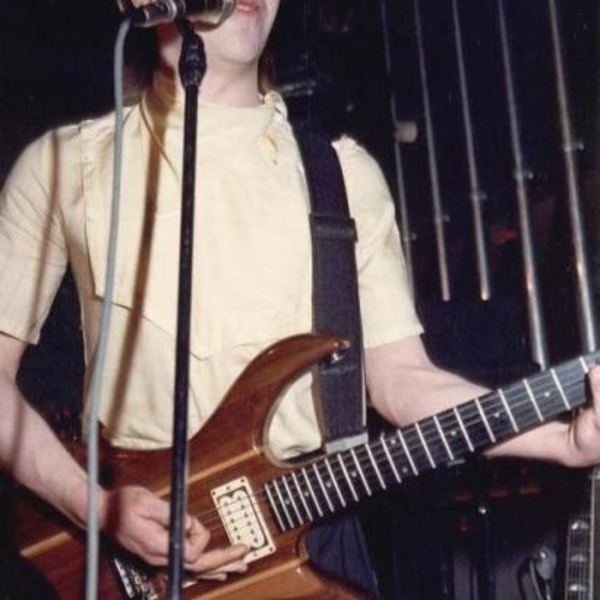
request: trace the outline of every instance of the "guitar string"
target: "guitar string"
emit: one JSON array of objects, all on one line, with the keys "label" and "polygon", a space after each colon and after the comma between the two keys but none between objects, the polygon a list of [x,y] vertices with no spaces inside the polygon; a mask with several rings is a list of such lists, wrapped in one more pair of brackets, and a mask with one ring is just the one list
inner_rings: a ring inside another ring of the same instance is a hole
[{"label": "guitar string", "polygon": [[[371,470],[371,464],[368,455],[358,457],[361,464],[361,468],[363,471],[367,471],[367,477],[368,475],[368,471]],[[336,480],[342,480],[344,475],[340,467],[338,467],[335,459],[331,464],[334,469],[334,473]],[[383,449],[376,454],[376,462],[378,462],[380,467],[381,466],[387,463],[382,459],[387,459],[387,456],[384,456],[385,451]],[[573,383],[570,382],[563,381],[563,389],[568,390]],[[409,453],[412,449],[413,454],[417,447],[419,447],[419,451],[422,452],[423,450],[418,445],[411,448],[409,446]],[[375,440],[371,442],[371,450],[376,449],[374,445],[381,440]],[[365,452],[366,448],[358,447],[357,452]],[[299,494],[294,491],[291,495],[295,498],[299,498]],[[516,402],[513,406],[513,409],[518,409],[518,405],[523,403]],[[219,513],[215,510],[211,510],[206,512],[207,515],[211,513]],[[579,385],[581,381],[581,378],[578,378],[574,384]],[[255,494],[250,497],[257,500],[259,495]],[[320,462],[322,468],[322,461],[317,460],[315,463],[318,467]],[[314,480],[310,484],[311,486],[315,484],[314,479],[310,478]],[[531,402],[529,398],[527,398],[527,402]],[[333,495],[333,490],[330,488],[330,491]],[[369,468],[365,469],[365,464]],[[524,394],[523,396],[525,399],[526,397]],[[263,492],[260,493],[264,496]],[[242,508],[239,510],[243,510],[243,506]],[[204,515],[198,515],[201,517]],[[218,519],[221,517],[215,517]],[[235,510],[234,513],[229,514],[235,514]],[[386,468],[389,470],[389,467]]]},{"label": "guitar string", "polygon": [[[366,472],[367,471],[371,470],[371,464],[368,455],[358,457],[361,464],[361,468],[365,471],[364,467],[367,466]],[[378,467],[385,463],[386,456],[384,456],[385,452],[383,448],[375,454],[376,460],[379,464]],[[332,463],[334,474],[337,472],[336,479],[342,479],[343,473],[342,469],[338,466],[335,460]],[[417,447],[421,453],[423,450],[418,443],[416,446],[408,447],[409,451],[415,453]],[[563,389],[568,390],[573,383],[572,382],[563,381]],[[519,408],[519,404],[525,404],[522,402],[515,402],[513,405],[513,410],[517,410]],[[371,442],[371,449],[377,450],[373,445],[382,440],[375,440]],[[215,509],[204,513],[206,515],[217,512]],[[363,454],[366,450],[365,448],[358,447],[357,451],[359,452],[362,450]],[[321,461],[318,460],[314,462],[318,467],[321,462],[321,467],[323,466]],[[581,378],[578,378],[575,383],[577,385],[581,383]],[[527,404],[531,400],[523,394],[523,398],[526,398]],[[298,497],[298,494],[294,492],[291,496]],[[256,500],[257,496],[255,493],[252,497]],[[315,483],[313,477],[312,479],[311,486]],[[388,466],[386,470],[390,470]],[[265,495],[262,491],[261,495]],[[204,516],[202,513],[200,517]],[[332,493],[333,490],[329,489]]]},{"label": "guitar string", "polygon": [[[375,460],[379,467],[386,465],[389,460],[381,443],[381,438],[370,442],[370,447],[373,453]],[[376,481],[369,475],[368,471],[372,471],[371,476],[374,472],[368,453],[365,457],[364,453],[367,452],[365,446],[360,446],[356,449],[355,449],[361,468],[366,475],[374,482]],[[212,509],[198,515],[205,527],[208,524],[221,520],[221,516],[218,509]],[[529,405],[528,414],[531,413],[531,399],[528,393],[526,392],[519,395],[523,397],[515,400],[511,407],[514,415],[517,411],[524,406]],[[581,376],[577,376],[574,381],[569,381],[564,378],[561,383],[565,392],[573,390],[569,389],[573,386],[579,386],[582,382]],[[336,460],[330,460],[330,464],[334,473],[336,480],[343,480],[345,476],[342,469],[338,464]],[[250,494],[247,498],[262,503],[269,505],[270,503],[265,493],[261,491],[262,492]],[[421,454],[424,448],[418,443],[412,446],[408,445],[407,446],[409,453],[416,454],[417,448]],[[432,430],[426,432],[425,427],[422,425],[421,430],[425,439],[428,433],[435,432],[438,439],[439,439],[439,432]],[[481,423],[481,417],[478,410],[474,409],[473,414],[478,416],[477,422]],[[317,460],[312,464],[323,467],[323,459]],[[337,500],[333,493],[335,491],[330,488],[329,491],[337,505]],[[292,492],[291,496],[295,499],[299,499],[299,494],[296,492]],[[241,506],[239,510],[232,513],[230,511],[229,515],[245,510],[245,506]],[[240,504],[244,501],[240,500],[241,501],[236,501],[229,505],[230,508],[233,505]],[[465,423],[465,428],[473,424],[472,420]],[[315,485],[314,478],[308,478],[313,480],[309,482],[311,486]],[[378,451],[375,445],[379,442],[381,449]],[[549,389],[556,389],[555,385],[550,385]],[[486,400],[487,396],[485,396],[479,400],[482,401]],[[386,466],[386,470],[389,474],[390,467]],[[344,499],[352,503],[352,500],[346,498]],[[327,458],[334,459],[335,455]],[[421,470],[430,470],[427,467]],[[243,516],[238,519],[240,520],[246,517]],[[543,389],[540,385],[540,389],[543,393]],[[362,456],[358,456],[359,452],[361,452]],[[392,431],[390,435],[395,435]],[[487,442],[490,441],[488,436]],[[326,479],[330,479],[328,475]],[[301,507],[300,502],[298,507]],[[306,510],[301,511],[306,513]],[[461,416],[466,417],[466,415]],[[495,393],[490,394],[494,395]]]}]

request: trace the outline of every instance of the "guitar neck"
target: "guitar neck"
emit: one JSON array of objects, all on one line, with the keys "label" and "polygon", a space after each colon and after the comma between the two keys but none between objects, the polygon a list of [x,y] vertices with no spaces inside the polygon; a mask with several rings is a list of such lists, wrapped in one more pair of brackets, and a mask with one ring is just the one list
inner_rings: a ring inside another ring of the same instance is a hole
[{"label": "guitar neck", "polygon": [[600,550],[600,537],[596,530],[600,516],[600,467],[596,467],[590,475],[589,482],[589,488],[583,504],[575,515],[569,519],[566,549],[564,597],[565,600],[593,600],[595,596],[595,590],[600,590],[600,565],[596,564],[595,558]]},{"label": "guitar neck", "polygon": [[405,480],[511,437],[554,418],[585,403],[585,376],[599,355],[595,353],[574,359],[500,389],[394,431],[386,433],[379,438],[351,449],[319,459],[308,465],[271,480],[265,484],[265,492],[281,529],[285,531],[338,511],[378,491],[386,489]]}]

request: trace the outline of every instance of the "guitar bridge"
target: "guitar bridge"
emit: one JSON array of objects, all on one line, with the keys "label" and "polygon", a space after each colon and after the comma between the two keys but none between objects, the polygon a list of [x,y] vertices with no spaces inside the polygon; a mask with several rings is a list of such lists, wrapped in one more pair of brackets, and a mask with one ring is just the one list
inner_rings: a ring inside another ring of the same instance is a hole
[{"label": "guitar bridge", "polygon": [[212,490],[211,495],[220,517],[224,528],[232,544],[243,543],[251,549],[244,558],[245,562],[249,563],[274,553],[276,549],[261,512],[258,500],[246,476],[231,481]]},{"label": "guitar bridge", "polygon": [[159,596],[153,585],[149,576],[140,569],[114,555],[111,558],[111,563],[121,585],[121,589],[125,594],[128,600],[158,600]]}]

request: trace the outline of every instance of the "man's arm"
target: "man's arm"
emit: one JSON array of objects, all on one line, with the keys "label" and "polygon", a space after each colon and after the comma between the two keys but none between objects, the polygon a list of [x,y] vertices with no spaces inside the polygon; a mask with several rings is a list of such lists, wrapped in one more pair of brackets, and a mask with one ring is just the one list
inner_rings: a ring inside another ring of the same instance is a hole
[{"label": "man's arm", "polygon": [[[15,479],[51,504],[80,526],[84,525],[87,502],[87,479],[84,471],[71,456],[38,413],[30,407],[18,389],[15,378],[26,343],[0,333],[0,467],[12,474]],[[128,486],[112,492],[100,489],[100,522],[123,546],[140,556],[148,563],[159,566],[167,564],[168,544],[169,505],[143,488]],[[209,533],[197,519],[188,516],[185,554],[186,568],[199,572],[217,571],[217,577],[222,579],[227,571],[243,571],[247,567],[240,559],[247,549],[240,545],[203,552],[209,540]]]},{"label": "man's arm", "polygon": [[[411,423],[488,392],[485,388],[435,366],[430,360],[419,337],[415,336],[400,341],[367,350],[365,357],[367,383],[372,404],[380,414],[393,423],[400,425]],[[571,466],[585,466],[600,463],[600,368],[596,367],[590,371],[590,382],[594,400],[590,406],[580,410],[572,424],[553,421],[499,444],[486,453],[491,456],[516,456],[535,459],[549,460]]]}]

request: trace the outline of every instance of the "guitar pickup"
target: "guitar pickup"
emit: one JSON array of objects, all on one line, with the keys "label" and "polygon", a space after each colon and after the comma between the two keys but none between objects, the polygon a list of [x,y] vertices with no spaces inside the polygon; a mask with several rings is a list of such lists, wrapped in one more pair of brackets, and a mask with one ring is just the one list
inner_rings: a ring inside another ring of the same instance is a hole
[{"label": "guitar pickup", "polygon": [[260,508],[260,503],[247,478],[241,477],[211,490],[211,496],[229,539],[232,544],[244,543],[250,549],[244,558],[245,562],[249,563],[274,553],[276,549]]}]

